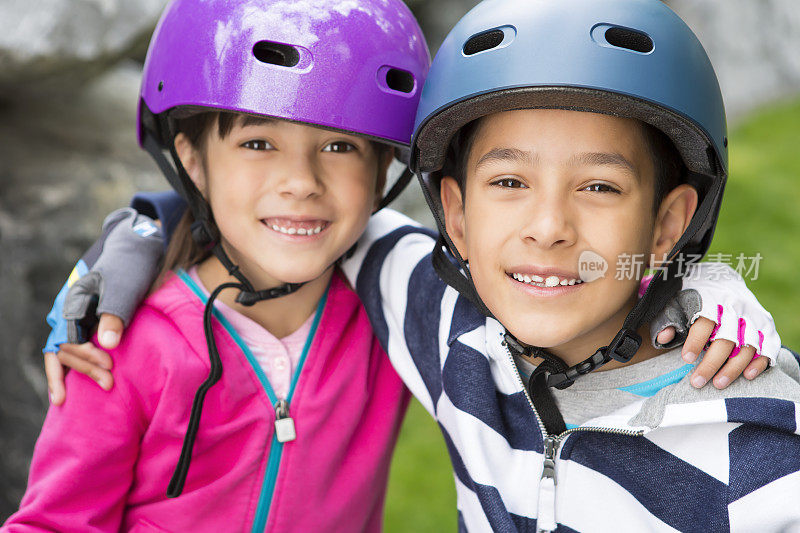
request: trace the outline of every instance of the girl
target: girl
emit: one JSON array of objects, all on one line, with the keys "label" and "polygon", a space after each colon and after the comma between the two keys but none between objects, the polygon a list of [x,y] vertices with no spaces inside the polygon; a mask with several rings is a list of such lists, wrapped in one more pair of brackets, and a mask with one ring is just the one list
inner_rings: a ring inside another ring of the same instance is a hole
[{"label": "girl", "polygon": [[372,212],[378,207],[393,149],[408,143],[420,87],[429,63],[427,47],[414,17],[400,0],[349,2],[332,0],[300,4],[275,0],[176,0],[167,6],[151,41],[143,73],[138,131],[141,145],[150,152],[191,208],[174,233],[160,280],[131,323],[125,339],[113,353],[117,383],[109,397],[79,373],[69,375],[70,398],[62,407],[50,409],[35,451],[27,490],[19,511],[8,520],[3,530],[118,531],[379,531],[390,456],[409,396],[372,334],[362,305],[334,266],[361,235]]}]

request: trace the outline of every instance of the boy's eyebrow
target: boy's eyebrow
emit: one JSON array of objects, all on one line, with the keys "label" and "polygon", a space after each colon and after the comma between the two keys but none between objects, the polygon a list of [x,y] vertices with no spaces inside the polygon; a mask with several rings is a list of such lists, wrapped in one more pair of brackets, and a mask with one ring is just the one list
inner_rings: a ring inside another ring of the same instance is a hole
[{"label": "boy's eyebrow", "polygon": [[635,175],[637,174],[635,166],[626,158],[622,154],[616,153],[592,152],[575,155],[570,158],[569,165],[607,165],[616,166],[628,171]]},{"label": "boy's eyebrow", "polygon": [[501,161],[507,161],[519,163],[527,165],[532,165],[539,157],[529,152],[514,148],[494,148],[479,158],[476,164],[476,169],[480,168],[481,166],[490,162]]}]

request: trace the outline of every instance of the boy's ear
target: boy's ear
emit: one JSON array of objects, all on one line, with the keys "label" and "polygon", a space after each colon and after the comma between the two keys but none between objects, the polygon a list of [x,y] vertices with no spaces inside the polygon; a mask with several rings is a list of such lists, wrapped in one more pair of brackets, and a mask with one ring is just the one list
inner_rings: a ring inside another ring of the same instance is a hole
[{"label": "boy's ear", "polygon": [[192,181],[204,197],[206,197],[206,179],[202,162],[201,154],[199,152],[189,140],[187,136],[182,133],[178,133],[175,138],[175,148],[181,163]]},{"label": "boy's ear", "polygon": [[463,259],[468,262],[467,248],[465,242],[465,225],[464,202],[460,187],[456,179],[450,176],[446,176],[441,179],[440,186],[440,195],[445,217],[445,225],[447,233]]},{"label": "boy's ear", "polygon": [[656,219],[652,247],[654,256],[660,258],[669,253],[688,227],[698,205],[698,193],[691,185],[682,184],[668,193],[661,203]]}]

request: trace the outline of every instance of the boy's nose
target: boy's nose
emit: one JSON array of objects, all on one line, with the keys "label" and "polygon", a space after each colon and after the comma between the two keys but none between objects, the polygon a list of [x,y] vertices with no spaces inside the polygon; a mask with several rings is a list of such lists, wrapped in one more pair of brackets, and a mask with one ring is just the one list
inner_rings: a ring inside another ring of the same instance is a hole
[{"label": "boy's nose", "polygon": [[521,229],[520,236],[523,240],[540,248],[550,248],[560,246],[567,246],[575,243],[577,236],[574,226],[571,222],[569,207],[566,202],[558,198],[540,197],[530,203],[525,223]]}]

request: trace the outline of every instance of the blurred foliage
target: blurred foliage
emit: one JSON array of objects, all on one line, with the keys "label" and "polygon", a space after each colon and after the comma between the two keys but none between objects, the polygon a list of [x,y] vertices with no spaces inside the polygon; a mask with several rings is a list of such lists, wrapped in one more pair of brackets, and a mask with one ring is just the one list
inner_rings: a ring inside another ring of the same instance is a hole
[{"label": "blurred foliage", "polygon": [[735,128],[730,137],[731,173],[726,189],[721,214],[710,253],[732,254],[734,260],[741,252],[746,256],[762,255],[757,279],[744,275],[747,284],[774,318],[783,343],[796,351],[800,346],[800,323],[795,307],[800,301],[800,286],[797,282],[800,248],[797,239],[800,232],[800,115],[800,99],[776,104],[761,110]]},{"label": "blurred foliage", "polygon": [[456,531],[457,517],[454,480],[445,444],[437,424],[417,400],[413,398],[401,433],[392,463],[385,513],[385,533],[426,532]]},{"label": "blurred foliage", "polygon": [[[796,240],[800,230],[800,99],[771,106],[756,113],[733,130],[730,137],[731,173],[725,193],[722,211],[710,253],[730,254],[734,260],[742,252],[747,258],[760,253],[762,257],[757,280],[746,276],[747,284],[773,316],[784,344],[796,350],[800,347],[800,326],[794,306],[800,302],[800,286],[797,282],[800,248]],[[453,478],[445,446],[437,425],[417,402],[413,401],[403,428],[393,461],[386,507],[385,526],[386,533],[455,531],[457,518]]]}]

